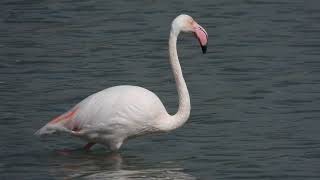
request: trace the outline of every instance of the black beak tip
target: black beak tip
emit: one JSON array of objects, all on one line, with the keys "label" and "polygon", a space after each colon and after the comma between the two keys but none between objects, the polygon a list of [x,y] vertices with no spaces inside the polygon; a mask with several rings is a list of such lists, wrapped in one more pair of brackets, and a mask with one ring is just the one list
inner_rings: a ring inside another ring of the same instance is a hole
[{"label": "black beak tip", "polygon": [[203,54],[205,54],[207,50],[207,45],[203,45],[205,46],[201,46]]}]

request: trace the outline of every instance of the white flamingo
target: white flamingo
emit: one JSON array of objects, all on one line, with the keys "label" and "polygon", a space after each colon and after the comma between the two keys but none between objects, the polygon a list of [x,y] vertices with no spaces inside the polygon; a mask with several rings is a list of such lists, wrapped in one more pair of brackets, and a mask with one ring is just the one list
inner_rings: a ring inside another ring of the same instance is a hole
[{"label": "white flamingo", "polygon": [[45,135],[57,132],[67,132],[88,142],[84,148],[88,150],[97,143],[107,146],[113,151],[117,151],[126,139],[146,134],[161,132],[167,132],[175,129],[183,125],[189,117],[191,108],[189,94],[182,72],[177,53],[176,44],[178,36],[180,32],[193,32],[198,39],[204,53],[206,52],[206,48],[208,37],[207,33],[192,17],[182,14],[175,18],[172,23],[169,41],[169,49],[170,61],[177,88],[179,99],[179,103],[178,112],[174,115],[169,115],[159,98],[152,92],[144,88],[136,86],[124,85],[111,87],[91,95],[80,102],[67,112],[52,120],[36,132],[37,135]]}]

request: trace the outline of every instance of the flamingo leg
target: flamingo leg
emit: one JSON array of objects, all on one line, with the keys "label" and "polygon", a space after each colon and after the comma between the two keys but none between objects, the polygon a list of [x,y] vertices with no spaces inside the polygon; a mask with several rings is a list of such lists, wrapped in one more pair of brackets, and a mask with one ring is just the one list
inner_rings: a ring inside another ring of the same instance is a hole
[{"label": "flamingo leg", "polygon": [[84,150],[89,151],[92,146],[96,144],[97,143],[90,142],[88,143],[84,146]]}]

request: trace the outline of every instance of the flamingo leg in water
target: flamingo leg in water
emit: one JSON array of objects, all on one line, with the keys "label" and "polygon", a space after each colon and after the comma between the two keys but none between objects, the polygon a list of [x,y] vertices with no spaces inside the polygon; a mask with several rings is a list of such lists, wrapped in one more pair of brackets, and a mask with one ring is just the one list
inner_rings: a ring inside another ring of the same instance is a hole
[{"label": "flamingo leg in water", "polygon": [[92,146],[96,144],[97,143],[90,142],[88,143],[84,146],[84,150],[89,151]]}]

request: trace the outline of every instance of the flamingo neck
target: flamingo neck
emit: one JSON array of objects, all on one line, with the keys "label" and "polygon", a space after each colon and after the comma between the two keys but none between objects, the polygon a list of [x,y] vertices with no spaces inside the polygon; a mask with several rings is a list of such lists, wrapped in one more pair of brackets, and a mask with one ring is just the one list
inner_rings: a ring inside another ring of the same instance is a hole
[{"label": "flamingo neck", "polygon": [[182,70],[179,61],[177,51],[177,38],[179,34],[180,31],[175,31],[175,27],[174,29],[173,27],[170,33],[169,44],[169,50],[170,62],[173,73],[175,79],[179,100],[179,107],[177,112],[175,115],[171,116],[169,124],[168,130],[176,129],[177,128],[181,126],[188,120],[190,113],[191,108],[190,104],[190,100],[189,93],[187,88],[186,83],[183,77]]}]

